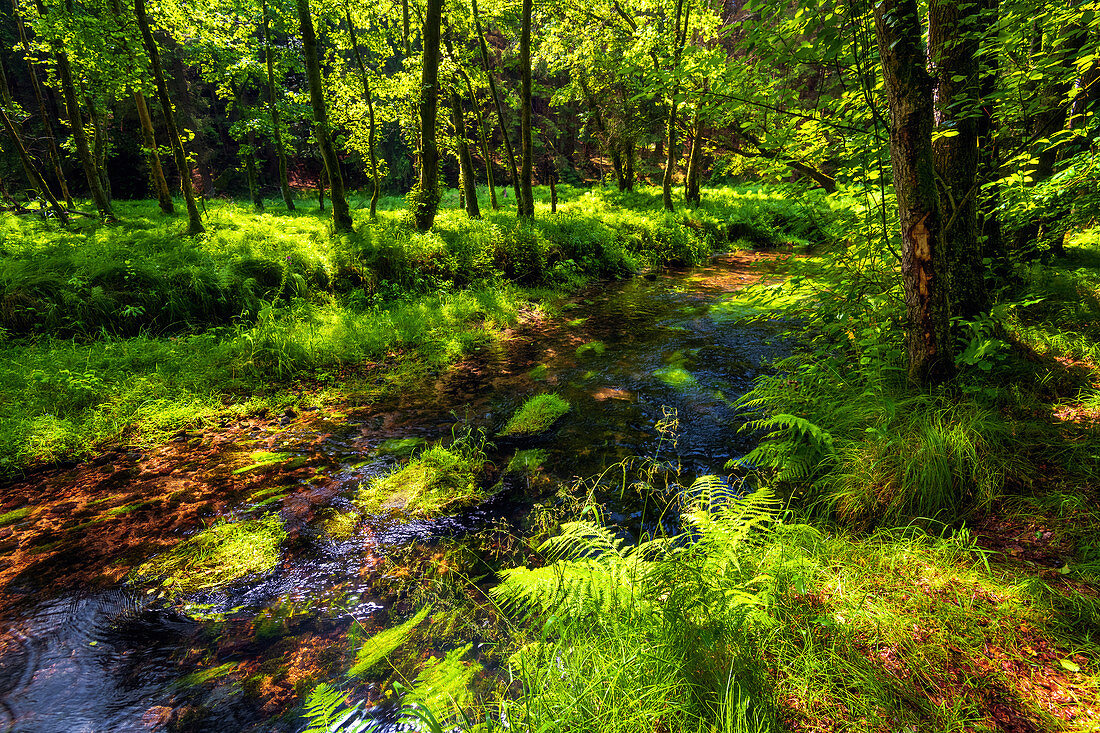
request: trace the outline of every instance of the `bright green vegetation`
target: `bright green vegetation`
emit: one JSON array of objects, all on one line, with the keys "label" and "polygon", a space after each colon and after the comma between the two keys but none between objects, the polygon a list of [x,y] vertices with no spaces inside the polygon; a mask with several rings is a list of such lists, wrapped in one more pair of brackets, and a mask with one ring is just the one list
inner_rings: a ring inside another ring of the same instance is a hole
[{"label": "bright green vegetation", "polygon": [[536,472],[540,468],[547,458],[547,451],[540,449],[528,449],[518,451],[512,458],[507,465],[505,473],[531,474]]},{"label": "bright green vegetation", "polygon": [[[756,188],[714,190],[712,200],[690,214],[664,214],[653,191],[626,194],[562,187],[559,213],[522,226],[502,211],[473,222],[454,210],[441,213],[431,234],[418,234],[406,227],[395,199],[385,199],[378,223],[363,222],[356,234],[330,239],[325,218],[312,211],[254,213],[246,207],[223,201],[208,202],[207,235],[193,239],[180,238],[175,224],[158,217],[151,202],[116,203],[126,222],[112,227],[83,221],[76,230],[63,231],[29,218],[0,216],[0,472],[11,473],[38,463],[84,457],[109,444],[155,445],[183,429],[264,410],[341,401],[360,402],[497,342],[522,313],[537,314],[547,286],[571,288],[590,278],[627,275],[646,263],[662,263],[674,257],[696,262],[729,243],[721,222],[771,211],[775,236],[797,241],[788,231],[804,220],[806,204],[792,205],[782,196]],[[386,364],[383,384],[363,365]],[[671,241],[690,244],[688,251],[668,248]],[[815,211],[828,212],[828,206],[818,198]]]},{"label": "bright green vegetation", "polygon": [[221,587],[248,576],[261,574],[271,569],[278,563],[280,546],[287,536],[277,514],[268,514],[261,518],[232,522],[220,522],[183,541],[166,553],[148,561],[134,570],[131,577],[140,582],[153,582],[170,595],[178,597]]},{"label": "bright green vegetation", "polygon": [[549,430],[558,419],[570,411],[571,407],[568,401],[555,394],[541,394],[528,399],[513,415],[500,432],[499,436],[532,436],[541,434]]},{"label": "bright green vegetation", "polygon": [[351,677],[359,677],[367,674],[380,662],[385,659],[395,650],[407,641],[410,635],[417,626],[426,619],[431,612],[431,606],[426,606],[404,622],[398,625],[384,630],[365,640],[357,652],[355,662],[348,672]]},{"label": "bright green vegetation", "polygon": [[[523,681],[523,692],[500,702],[509,720],[522,719],[549,730],[650,731],[658,720],[672,730],[782,731],[826,719],[859,721],[863,730],[957,730],[989,720],[986,693],[991,689],[1017,689],[1016,670],[994,662],[1025,648],[1032,668],[1054,674],[1083,695],[1096,695],[1100,681],[1093,666],[1100,648],[1090,631],[1100,619],[1100,602],[1022,571],[990,567],[990,555],[965,530],[943,539],[914,528],[861,535],[831,532],[781,516],[767,491],[714,506],[714,487],[697,485],[710,509],[696,508],[690,516],[693,543],[656,540],[636,546],[626,544],[595,524],[571,524],[545,548],[555,562],[543,568],[510,570],[493,594],[527,622],[528,640],[511,658],[511,672]],[[1012,703],[1047,730],[1060,725],[1038,698],[1022,697]],[[1094,581],[1100,578],[1095,566],[1070,571],[1073,576]]]},{"label": "bright green vegetation", "polygon": [[32,508],[30,507],[21,507],[21,508],[13,510],[0,515],[0,527],[8,526],[24,519],[30,515]]},{"label": "bright green vegetation", "polygon": [[358,491],[354,501],[360,511],[367,515],[396,511],[422,516],[437,516],[454,509],[475,504],[487,498],[487,492],[481,487],[480,476],[486,459],[484,435],[467,429],[458,434],[448,445],[437,444],[430,446],[412,458],[402,467],[385,476],[373,479]]}]

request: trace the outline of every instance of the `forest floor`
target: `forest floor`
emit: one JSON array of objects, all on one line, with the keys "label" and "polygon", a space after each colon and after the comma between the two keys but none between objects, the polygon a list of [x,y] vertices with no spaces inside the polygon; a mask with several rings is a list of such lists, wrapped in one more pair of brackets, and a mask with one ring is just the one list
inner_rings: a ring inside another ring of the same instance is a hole
[{"label": "forest floor", "polygon": [[[566,354],[593,342],[567,328],[584,304],[573,295],[583,279],[561,265],[554,290],[502,281],[445,287],[403,280],[418,268],[455,269],[446,257],[485,258],[455,249],[457,240],[402,239],[405,267],[380,278],[377,263],[345,242],[327,254],[330,282],[345,278],[345,291],[329,298],[301,239],[316,243],[325,226],[321,218],[266,221],[265,231],[286,230],[271,252],[235,249],[246,214],[227,208],[202,257],[194,258],[147,226],[150,267],[128,260],[110,263],[112,243],[89,237],[100,254],[74,252],[21,222],[6,221],[4,307],[10,336],[1,341],[0,466],[7,472],[0,509],[0,614],[27,582],[92,587],[116,586],[144,559],[176,546],[182,536],[241,505],[257,507],[276,499],[287,527],[303,527],[347,486],[317,478],[336,466],[328,442],[349,420],[380,417],[377,434],[401,438],[418,402],[466,404],[487,385],[528,387],[549,346]],[[694,663],[758,674],[766,691],[753,726],[736,702],[699,696],[712,724],[748,730],[833,731],[1100,731],[1100,499],[1097,460],[1100,455],[1099,272],[1090,258],[1095,242],[1085,237],[1066,263],[1032,265],[1025,276],[1031,292],[1001,318],[1010,335],[976,327],[974,340],[994,365],[990,375],[977,364],[950,401],[979,403],[984,420],[1008,437],[991,446],[1014,454],[993,503],[944,524],[861,521],[797,512],[767,532],[754,552],[769,585],[752,641],[726,639],[704,653],[673,649],[683,668],[649,687],[637,655],[661,652],[650,631],[635,632],[630,620],[606,624],[610,638],[591,628],[565,629],[549,643],[541,622],[511,618],[487,602],[486,589],[451,575],[448,596],[404,642],[407,649],[379,681],[414,683],[429,662],[447,657],[435,635],[458,614],[501,625],[514,637],[493,653],[498,666],[533,642],[557,644],[562,678],[524,687],[480,681],[488,705],[500,704],[578,729],[665,730],[698,726],[690,711],[676,713],[685,689],[707,689]],[[732,317],[766,318],[776,297],[783,318],[812,285],[814,298],[839,289],[843,259],[832,249],[796,256],[739,248],[724,256],[722,269],[699,269],[678,287],[729,300]],[[185,281],[184,297],[206,292],[210,309],[161,316],[210,320],[201,327],[152,333],[168,322],[153,320],[129,333],[126,318],[142,319],[165,288]],[[290,680],[268,675],[261,685],[285,704],[303,701],[321,673],[349,667],[358,649],[345,650]],[[494,560],[493,573],[514,564],[553,565],[524,538],[512,538],[508,556]],[[695,640],[728,633],[726,610],[710,606]],[[842,469],[868,475],[887,458],[861,447]],[[508,238],[485,248],[510,268],[524,243]],[[854,428],[859,441],[891,446],[887,423]],[[25,332],[27,308],[34,308],[65,336]],[[99,303],[72,320],[63,310],[69,290]],[[659,225],[634,223],[652,248],[676,239]],[[412,615],[422,594],[403,594],[390,615]],[[626,664],[642,675],[633,692],[614,682]],[[229,306],[251,309],[253,320],[217,323]],[[444,218],[443,229],[473,239],[485,232]],[[560,683],[572,674],[589,680],[583,694]],[[365,312],[379,318],[377,330],[352,327]],[[295,460],[274,457],[295,439],[302,444]],[[136,287],[150,294],[144,301],[110,295]],[[37,236],[47,264],[18,238]],[[870,492],[890,492],[893,479],[878,475]],[[856,367],[837,378],[865,390]],[[582,222],[598,206],[588,199],[573,215]],[[778,212],[752,198],[749,214]],[[222,291],[208,291],[210,272],[220,273]],[[703,213],[700,221],[730,216],[725,209]],[[299,287],[302,301],[282,297],[288,287]],[[840,444],[843,429],[822,423]],[[899,450],[919,454],[909,436]],[[364,683],[352,683],[347,693],[362,695]],[[555,219],[556,236],[573,224]],[[356,451],[354,436],[340,450]]]}]

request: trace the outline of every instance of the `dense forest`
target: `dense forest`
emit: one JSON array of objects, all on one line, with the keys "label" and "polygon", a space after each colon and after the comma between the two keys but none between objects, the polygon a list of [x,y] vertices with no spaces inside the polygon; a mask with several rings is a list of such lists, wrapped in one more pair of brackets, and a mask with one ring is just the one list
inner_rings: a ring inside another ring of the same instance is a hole
[{"label": "dense forest", "polygon": [[1100,731],[1100,3],[1096,0],[399,0],[371,4],[337,0],[14,0],[0,14],[0,715],[8,731],[677,731]]}]

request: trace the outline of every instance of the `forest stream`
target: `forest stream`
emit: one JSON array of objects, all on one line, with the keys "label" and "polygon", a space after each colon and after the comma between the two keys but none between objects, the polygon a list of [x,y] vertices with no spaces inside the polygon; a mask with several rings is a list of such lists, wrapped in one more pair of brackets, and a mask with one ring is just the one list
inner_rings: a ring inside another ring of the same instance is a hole
[{"label": "forest stream", "polygon": [[[454,367],[370,405],[264,415],[180,434],[173,442],[148,451],[118,450],[83,464],[43,470],[3,489],[4,511],[16,519],[0,530],[0,730],[30,732],[151,730],[190,731],[301,730],[301,702],[322,680],[341,685],[358,642],[410,614],[431,598],[431,583],[472,544],[481,556],[498,552],[522,563],[534,513],[563,502],[559,491],[631,457],[657,456],[687,481],[705,473],[729,474],[726,463],[751,449],[753,439],[735,402],[785,349],[779,326],[764,319],[745,320],[728,302],[732,290],[759,279],[773,257],[745,252],[722,256],[706,267],[591,287],[566,303],[560,317],[519,324],[505,343],[476,352]],[[489,440],[483,483],[497,489],[489,501],[443,518],[366,517],[349,532],[332,532],[330,524],[362,484],[395,468],[422,446],[482,428]],[[197,595],[171,597],[133,580],[132,569],[219,518],[243,519],[278,514],[287,534],[275,570]],[[524,441],[494,437],[508,418],[532,394],[556,392],[573,406],[548,434]],[[607,491],[604,519],[630,532],[646,528],[636,500]],[[458,621],[449,626],[490,671],[501,666],[488,636],[480,640]],[[382,701],[382,686],[359,681],[350,695],[370,706]],[[456,643],[444,634],[421,653],[443,653]],[[533,458],[523,471],[514,470],[518,450]],[[491,580],[491,573],[474,583],[480,592]]]}]

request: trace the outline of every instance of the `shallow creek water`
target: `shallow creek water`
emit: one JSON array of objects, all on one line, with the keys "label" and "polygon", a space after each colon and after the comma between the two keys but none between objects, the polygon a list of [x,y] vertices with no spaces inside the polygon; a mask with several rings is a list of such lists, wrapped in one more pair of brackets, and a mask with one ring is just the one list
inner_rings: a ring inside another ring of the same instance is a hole
[{"label": "shallow creek water", "polygon": [[[26,516],[0,529],[0,731],[299,731],[302,696],[320,681],[339,681],[355,653],[355,640],[367,637],[430,596],[418,575],[439,574],[468,536],[482,554],[507,551],[523,563],[524,516],[562,486],[632,456],[653,455],[662,440],[654,425],[674,411],[679,423],[677,445],[661,444],[664,458],[677,460],[686,479],[716,471],[751,447],[752,436],[738,430],[744,421],[733,403],[784,348],[774,326],[739,321],[725,304],[732,289],[758,278],[768,258],[743,252],[720,258],[710,267],[592,288],[568,303],[562,319],[520,325],[507,345],[475,355],[410,392],[352,409],[259,417],[180,438],[147,453],[117,452],[83,465],[49,471],[2,489],[0,514],[23,509]],[[481,506],[442,519],[406,521],[399,517],[365,521],[345,540],[323,530],[326,517],[345,506],[360,484],[400,463],[393,441],[447,439],[458,417],[493,434],[526,398],[548,390],[562,395],[574,406],[549,435],[529,445],[497,441],[485,481],[496,483],[518,448],[539,447],[548,457],[534,476],[504,475],[500,494]],[[243,518],[278,511],[289,535],[274,571],[198,597],[169,601],[125,582],[130,569],[219,517]],[[377,703],[381,687],[358,682],[352,697]],[[610,518],[629,521],[633,506],[608,506]],[[425,654],[447,648],[448,639],[438,639]]]}]

